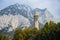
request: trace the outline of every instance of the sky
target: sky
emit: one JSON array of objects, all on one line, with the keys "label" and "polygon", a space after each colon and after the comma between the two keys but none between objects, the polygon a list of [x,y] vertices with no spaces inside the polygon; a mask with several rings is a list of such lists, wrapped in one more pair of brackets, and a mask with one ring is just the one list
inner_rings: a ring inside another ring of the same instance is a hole
[{"label": "sky", "polygon": [[9,6],[17,3],[21,4],[25,4],[31,6],[34,10],[34,8],[38,8],[42,9],[47,8],[47,10],[48,10],[53,14],[56,19],[57,22],[60,22],[60,0],[0,0],[0,10],[1,10]]}]

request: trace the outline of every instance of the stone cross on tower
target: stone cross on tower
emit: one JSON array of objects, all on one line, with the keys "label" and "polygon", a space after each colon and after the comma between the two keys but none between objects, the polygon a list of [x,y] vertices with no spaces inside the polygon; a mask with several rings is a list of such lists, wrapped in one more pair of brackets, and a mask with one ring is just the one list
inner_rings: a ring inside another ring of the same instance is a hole
[{"label": "stone cross on tower", "polygon": [[37,11],[36,11],[34,15],[34,29],[35,27],[38,31],[39,30],[39,26],[38,23],[39,25],[38,20],[38,15],[39,15]]}]

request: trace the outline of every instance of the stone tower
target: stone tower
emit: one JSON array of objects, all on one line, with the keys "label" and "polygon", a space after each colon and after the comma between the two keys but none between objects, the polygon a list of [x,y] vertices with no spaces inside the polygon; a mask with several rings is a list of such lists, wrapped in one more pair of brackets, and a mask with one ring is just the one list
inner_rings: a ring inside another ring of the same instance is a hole
[{"label": "stone tower", "polygon": [[37,11],[36,11],[34,15],[34,29],[35,27],[38,31],[39,30],[39,26],[38,19],[38,15],[39,15]]}]

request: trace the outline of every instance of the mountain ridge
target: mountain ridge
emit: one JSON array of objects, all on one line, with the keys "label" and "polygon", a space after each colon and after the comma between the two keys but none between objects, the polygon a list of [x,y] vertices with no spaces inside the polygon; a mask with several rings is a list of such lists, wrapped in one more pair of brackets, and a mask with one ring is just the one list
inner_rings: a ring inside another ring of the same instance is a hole
[{"label": "mountain ridge", "polygon": [[[32,9],[30,6],[27,5],[24,5],[24,4],[23,5],[22,4],[14,4],[14,5],[11,5],[0,11],[0,21],[2,21],[0,24],[0,26],[2,24],[2,26],[0,27],[1,30],[1,27],[3,28],[4,26],[8,26],[8,23],[12,26],[13,29],[12,30],[15,30],[16,28],[25,28],[26,26],[31,26],[32,27],[34,26],[34,13],[35,13],[35,11],[38,11],[39,15],[38,21],[39,21],[39,27],[43,26],[44,25],[44,23],[49,22],[51,19],[54,19],[54,16],[48,11],[47,8],[44,9],[39,9],[39,8]],[[16,28],[13,27],[15,26],[15,22],[17,22]],[[10,19],[8,20],[8,19]],[[6,23],[6,22],[8,22]],[[3,20],[3,21],[2,20]]]}]

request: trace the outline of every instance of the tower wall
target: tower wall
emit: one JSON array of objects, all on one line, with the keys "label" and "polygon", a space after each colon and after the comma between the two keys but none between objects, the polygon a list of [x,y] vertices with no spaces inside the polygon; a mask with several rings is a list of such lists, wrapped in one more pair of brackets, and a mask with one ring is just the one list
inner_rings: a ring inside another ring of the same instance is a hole
[{"label": "tower wall", "polygon": [[34,15],[34,29],[35,27],[38,31],[39,29],[38,23],[39,25],[38,20],[38,15]]}]

